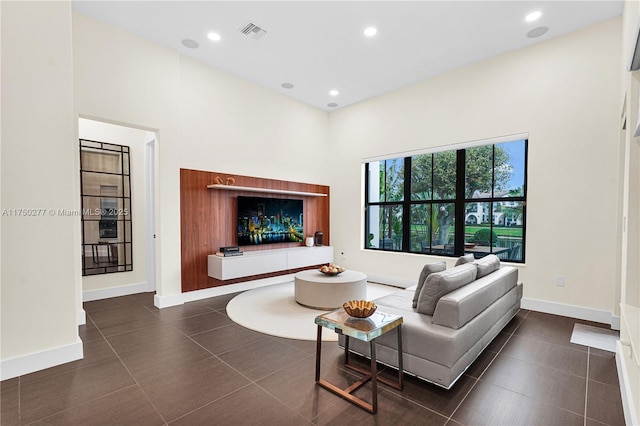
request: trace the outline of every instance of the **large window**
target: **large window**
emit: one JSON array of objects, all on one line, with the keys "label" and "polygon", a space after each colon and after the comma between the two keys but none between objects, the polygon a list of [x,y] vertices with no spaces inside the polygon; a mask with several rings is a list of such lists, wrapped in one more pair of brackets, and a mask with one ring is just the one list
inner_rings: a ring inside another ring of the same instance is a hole
[{"label": "large window", "polygon": [[365,168],[365,247],[369,249],[454,256],[471,253],[477,258],[493,253],[505,260],[524,263],[526,193],[527,139],[499,143],[369,162]]}]

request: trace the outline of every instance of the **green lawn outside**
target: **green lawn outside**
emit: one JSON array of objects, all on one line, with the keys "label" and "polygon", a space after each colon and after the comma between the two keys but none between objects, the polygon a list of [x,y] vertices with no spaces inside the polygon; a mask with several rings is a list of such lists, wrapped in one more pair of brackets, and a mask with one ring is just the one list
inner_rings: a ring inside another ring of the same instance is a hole
[{"label": "green lawn outside", "polygon": [[[522,227],[502,227],[494,226],[493,231],[500,237],[522,238]],[[487,226],[465,226],[465,235],[471,236],[475,234],[478,230],[490,228]],[[427,225],[420,225],[412,224],[411,229],[411,233],[414,234],[421,232],[425,232],[427,229]],[[454,228],[452,225],[449,229],[449,234],[452,235],[454,234]]]},{"label": "green lawn outside", "polygon": [[[522,227],[500,227],[494,226],[493,231],[500,237],[522,237]],[[481,229],[485,229],[490,228],[487,226],[465,226],[465,235],[472,235],[476,232]],[[450,232],[453,232],[453,229],[450,229]]]}]

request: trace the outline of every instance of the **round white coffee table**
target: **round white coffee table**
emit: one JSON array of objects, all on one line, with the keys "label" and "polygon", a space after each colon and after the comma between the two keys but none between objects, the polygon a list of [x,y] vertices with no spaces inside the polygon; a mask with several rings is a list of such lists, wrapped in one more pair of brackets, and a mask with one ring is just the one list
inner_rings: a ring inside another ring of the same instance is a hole
[{"label": "round white coffee table", "polygon": [[331,310],[341,307],[343,303],[349,300],[355,300],[366,299],[367,293],[366,281],[367,276],[361,272],[348,270],[334,276],[326,275],[314,269],[299,272],[295,274],[295,298],[296,302],[304,306],[316,309]]}]

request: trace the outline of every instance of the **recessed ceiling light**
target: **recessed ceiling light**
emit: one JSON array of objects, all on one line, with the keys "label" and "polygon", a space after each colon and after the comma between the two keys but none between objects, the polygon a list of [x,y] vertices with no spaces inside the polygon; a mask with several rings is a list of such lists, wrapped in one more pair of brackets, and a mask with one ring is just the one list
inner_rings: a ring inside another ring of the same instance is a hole
[{"label": "recessed ceiling light", "polygon": [[525,21],[528,22],[533,22],[537,20],[541,17],[542,13],[539,11],[534,11],[525,16]]},{"label": "recessed ceiling light", "polygon": [[286,83],[282,83],[281,86],[282,88],[289,89],[293,88],[295,86],[291,83],[285,82]]},{"label": "recessed ceiling light", "polygon": [[329,93],[331,96],[337,96],[339,93],[339,91],[334,89],[335,90],[330,90]]},{"label": "recessed ceiling light", "polygon": [[369,27],[364,30],[364,35],[368,37],[372,37],[376,35],[377,31],[378,30],[374,27]]},{"label": "recessed ceiling light", "polygon": [[541,26],[543,27],[537,27],[528,32],[527,35],[528,38],[535,38],[539,37],[543,35],[547,32],[549,28],[547,27]]},{"label": "recessed ceiling light", "polygon": [[199,47],[199,43],[194,40],[190,39],[183,39],[182,42],[182,44],[186,47],[194,49]]},{"label": "recessed ceiling light", "polygon": [[221,39],[221,38],[220,34],[213,32],[211,32],[207,34],[208,39],[212,41],[220,41]]},{"label": "recessed ceiling light", "polygon": [[337,107],[339,105],[336,103],[328,103],[327,106],[333,108]]}]

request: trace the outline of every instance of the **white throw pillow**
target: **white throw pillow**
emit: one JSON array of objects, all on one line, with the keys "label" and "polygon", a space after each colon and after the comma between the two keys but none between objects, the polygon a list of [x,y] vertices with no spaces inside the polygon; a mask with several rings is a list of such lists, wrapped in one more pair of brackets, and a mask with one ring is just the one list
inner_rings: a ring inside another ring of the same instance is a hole
[{"label": "white throw pillow", "polygon": [[500,259],[494,254],[490,254],[486,256],[475,261],[476,266],[478,270],[477,275],[477,279],[485,276],[499,269],[500,269]]},{"label": "white throw pillow", "polygon": [[416,290],[415,291],[412,304],[413,308],[417,308],[417,301],[424,283],[428,277],[432,273],[441,272],[446,270],[446,263],[443,261],[435,263],[425,265],[422,270],[419,277]]},{"label": "white throw pillow", "polygon": [[473,263],[467,263],[442,272],[430,274],[427,278],[420,293],[417,303],[417,311],[422,314],[433,315],[438,300],[443,296],[475,280],[477,275],[477,266]]},{"label": "white throw pillow", "polygon": [[474,262],[475,259],[473,254],[471,253],[467,254],[458,258],[455,264],[455,266],[458,266],[463,264],[470,263]]}]

